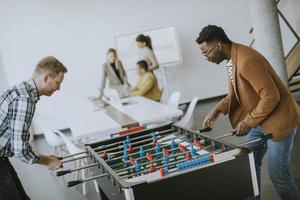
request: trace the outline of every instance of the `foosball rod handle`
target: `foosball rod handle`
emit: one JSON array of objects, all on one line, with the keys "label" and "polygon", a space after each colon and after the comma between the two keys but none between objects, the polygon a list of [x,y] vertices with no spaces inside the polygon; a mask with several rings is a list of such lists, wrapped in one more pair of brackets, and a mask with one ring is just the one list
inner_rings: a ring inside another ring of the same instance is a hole
[{"label": "foosball rod handle", "polygon": [[236,146],[240,147],[253,143],[262,141],[267,140],[273,138],[273,134],[267,134],[259,138],[249,141],[242,143]]},{"label": "foosball rod handle", "polygon": [[58,157],[59,160],[62,160],[76,156],[86,153],[88,152],[85,151],[80,152],[75,154],[71,154],[63,157]]},{"label": "foosball rod handle", "polygon": [[83,183],[83,180],[81,179],[82,180],[70,181],[67,183],[67,187],[72,187],[77,185]]},{"label": "foosball rod handle", "polygon": [[57,177],[62,176],[64,175],[72,172],[71,169],[67,169],[69,170],[60,171],[56,172],[56,176],[59,176]]},{"label": "foosball rod handle", "polygon": [[107,174],[103,174],[96,176],[85,179],[76,180],[74,181],[70,181],[67,183],[67,187],[72,187],[82,183],[97,179],[102,178],[107,176]]},{"label": "foosball rod handle", "polygon": [[207,127],[199,130],[197,131],[201,133],[204,132],[208,132],[212,130],[212,128],[211,127]]}]

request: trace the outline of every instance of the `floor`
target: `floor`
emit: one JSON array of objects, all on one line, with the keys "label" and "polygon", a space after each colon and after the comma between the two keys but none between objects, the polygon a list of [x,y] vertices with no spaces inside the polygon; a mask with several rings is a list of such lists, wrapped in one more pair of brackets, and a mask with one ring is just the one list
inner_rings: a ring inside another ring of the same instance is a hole
[{"label": "floor", "polygon": [[[67,181],[73,179],[73,176],[68,176],[64,178],[57,178],[54,173],[49,172],[46,167],[35,165],[28,165],[11,158],[11,160],[28,194],[32,200],[81,200],[90,199],[88,200],[100,199],[96,192],[93,184],[89,183],[88,184],[86,197],[82,195],[82,186],[77,186],[72,188],[68,188],[65,186]],[[267,159],[265,156],[262,172],[262,200],[280,200],[269,178],[267,171],[267,165],[266,161]],[[300,149],[300,128],[299,126],[298,133],[295,138],[291,164],[291,171],[298,186],[300,186],[300,155],[299,157]],[[205,115],[209,110],[215,106],[216,100],[212,101],[201,101],[197,106],[195,114],[195,119],[194,128],[200,128]],[[221,135],[231,130],[228,121],[226,117],[221,116],[215,125],[214,129],[210,134],[214,136]],[[45,141],[43,137],[38,137],[34,143],[35,147],[43,154],[51,154],[52,150]],[[237,144],[243,141],[245,139],[232,137],[227,139],[233,143]],[[72,164],[68,164],[64,166],[65,169],[72,168]]]}]

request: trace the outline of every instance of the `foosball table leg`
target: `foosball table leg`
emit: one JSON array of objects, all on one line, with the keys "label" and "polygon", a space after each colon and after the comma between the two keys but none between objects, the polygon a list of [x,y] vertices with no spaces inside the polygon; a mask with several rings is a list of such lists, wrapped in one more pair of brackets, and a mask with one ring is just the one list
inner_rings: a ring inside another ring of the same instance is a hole
[{"label": "foosball table leg", "polygon": [[99,194],[101,198],[101,200],[110,200],[108,198],[100,187],[99,188]]}]

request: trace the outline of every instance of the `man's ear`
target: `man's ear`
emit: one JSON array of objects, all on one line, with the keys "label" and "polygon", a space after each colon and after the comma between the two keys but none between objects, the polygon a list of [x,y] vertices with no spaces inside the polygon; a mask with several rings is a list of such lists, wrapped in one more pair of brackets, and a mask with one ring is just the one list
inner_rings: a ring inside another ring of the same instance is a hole
[{"label": "man's ear", "polygon": [[220,42],[218,42],[217,45],[219,49],[220,52],[223,48],[223,44]]},{"label": "man's ear", "polygon": [[46,71],[43,76],[43,82],[46,83],[47,83],[47,82],[49,78],[49,75]]}]

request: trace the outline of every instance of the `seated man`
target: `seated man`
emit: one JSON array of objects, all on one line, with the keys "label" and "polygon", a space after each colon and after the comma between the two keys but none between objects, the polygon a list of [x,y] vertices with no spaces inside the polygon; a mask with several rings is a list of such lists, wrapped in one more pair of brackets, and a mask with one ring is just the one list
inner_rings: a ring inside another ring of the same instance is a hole
[{"label": "seated man", "polygon": [[154,74],[153,73],[148,71],[148,65],[146,61],[142,60],[138,62],[137,61],[137,66],[136,68],[137,72],[140,77],[140,78],[137,83],[131,90],[129,94],[131,96],[143,96],[152,100],[159,101],[161,96],[161,92],[159,88],[157,80]]}]

